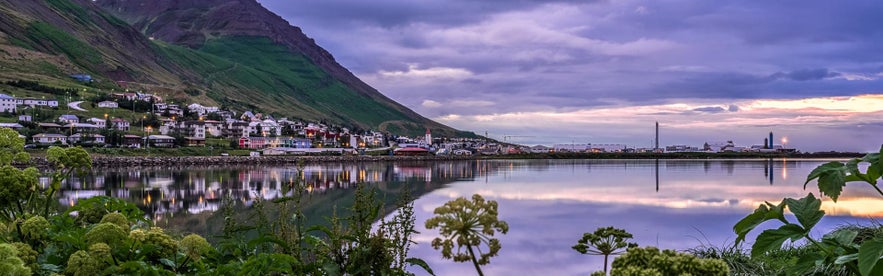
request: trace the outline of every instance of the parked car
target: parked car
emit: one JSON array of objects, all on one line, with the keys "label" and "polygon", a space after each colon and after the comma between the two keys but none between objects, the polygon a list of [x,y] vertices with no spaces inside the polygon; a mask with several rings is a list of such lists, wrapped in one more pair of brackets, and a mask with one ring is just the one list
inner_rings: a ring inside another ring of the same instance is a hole
[{"label": "parked car", "polygon": [[34,144],[28,144],[24,145],[24,148],[36,148],[36,145]]},{"label": "parked car", "polygon": [[222,153],[219,155],[224,156],[229,156],[229,154],[227,153]]}]

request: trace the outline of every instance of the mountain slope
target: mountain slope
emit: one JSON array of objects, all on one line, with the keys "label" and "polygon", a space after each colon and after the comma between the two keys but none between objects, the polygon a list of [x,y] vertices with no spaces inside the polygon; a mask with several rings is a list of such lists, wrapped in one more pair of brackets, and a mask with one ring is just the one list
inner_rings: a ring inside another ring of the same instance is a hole
[{"label": "mountain slope", "polygon": [[239,111],[254,109],[262,112],[310,120],[322,120],[355,127],[379,129],[401,134],[421,134],[426,127],[444,135],[459,136],[468,135],[427,119],[386,97],[360,80],[334,60],[332,56],[300,31],[253,0],[126,1],[122,0],[38,0],[30,1],[0,0],[0,80],[24,79],[38,80],[59,86],[76,85],[66,78],[68,74],[86,72],[102,82],[92,85],[105,89],[123,88],[144,89],[177,101],[191,101],[225,106]]}]

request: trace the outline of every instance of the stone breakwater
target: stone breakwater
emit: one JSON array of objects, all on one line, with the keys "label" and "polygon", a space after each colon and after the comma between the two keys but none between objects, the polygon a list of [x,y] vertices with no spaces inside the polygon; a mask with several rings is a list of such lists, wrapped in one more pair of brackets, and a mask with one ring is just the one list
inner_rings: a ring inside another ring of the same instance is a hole
[{"label": "stone breakwater", "polygon": [[[475,159],[475,157],[447,156],[335,156],[260,156],[256,157],[244,156],[194,156],[172,157],[165,156],[149,157],[118,157],[96,156],[93,160],[93,168],[102,168],[140,167],[161,166],[183,166],[204,165],[208,166],[225,165],[266,165],[295,164],[302,159],[305,163],[344,162],[375,162],[398,161],[428,161],[451,160],[464,160]],[[31,164],[41,168],[49,167],[48,161],[44,158],[32,158]]]}]

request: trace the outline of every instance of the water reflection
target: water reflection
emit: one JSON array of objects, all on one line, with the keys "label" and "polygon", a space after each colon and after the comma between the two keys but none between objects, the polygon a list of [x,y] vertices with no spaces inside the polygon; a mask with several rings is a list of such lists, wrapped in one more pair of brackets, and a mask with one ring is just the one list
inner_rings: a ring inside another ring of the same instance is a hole
[{"label": "water reflection", "polygon": [[[65,183],[59,199],[62,204],[73,205],[78,199],[96,195],[116,196],[134,202],[162,225],[181,231],[205,234],[218,233],[224,221],[218,213],[222,198],[229,196],[235,198],[244,217],[257,198],[271,199],[281,196],[284,186],[299,180],[307,185],[311,200],[306,209],[307,217],[319,220],[330,214],[336,204],[351,204],[352,189],[360,183],[368,183],[386,194],[397,193],[406,187],[414,192],[418,226],[431,216],[433,209],[456,197],[478,193],[500,203],[500,216],[510,224],[510,233],[501,238],[503,250],[487,269],[489,275],[531,275],[535,274],[574,275],[601,269],[601,263],[569,249],[583,233],[604,226],[616,226],[633,232],[640,244],[683,249],[705,244],[721,245],[734,240],[731,228],[734,223],[765,201],[778,202],[785,197],[801,197],[817,188],[803,189],[803,177],[823,161],[758,159],[754,160],[488,160],[386,163],[381,162],[317,164],[304,167],[302,173],[294,166],[135,168],[97,171],[82,178],[73,178]],[[828,215],[818,226],[819,232],[849,221],[883,217],[883,208],[875,191],[866,185],[849,184],[836,205],[826,198],[822,205]],[[471,273],[470,267],[445,260],[427,244],[437,233],[418,228],[418,243],[412,251],[414,256],[428,260],[438,275],[458,275]],[[387,204],[395,199],[383,198]]]},{"label": "water reflection", "polygon": [[[453,198],[478,193],[499,203],[500,216],[510,224],[510,233],[500,237],[503,249],[485,270],[488,275],[585,275],[602,268],[601,259],[578,254],[570,248],[582,234],[604,226],[623,228],[634,234],[639,244],[684,250],[702,245],[724,246],[732,243],[735,238],[731,228],[739,220],[765,201],[778,202],[785,197],[801,197],[816,189],[811,186],[804,191],[802,177],[823,162],[810,160],[759,160],[566,160],[496,161],[506,164],[501,171],[487,175],[481,183],[455,182],[423,196],[416,201],[418,222],[430,218],[434,208]],[[869,217],[883,217],[883,209],[872,187],[849,184],[836,205],[824,198],[823,207],[828,215],[817,226],[813,234],[818,235],[844,223],[866,223]],[[458,264],[443,259],[428,244],[437,233],[430,230],[418,228],[418,245],[412,251],[416,256],[428,261],[438,275],[464,275],[472,273],[471,266]],[[778,227],[773,223],[764,223],[754,234],[770,227]]]},{"label": "water reflection", "polygon": [[[160,214],[195,214],[219,209],[222,197],[229,196],[249,207],[257,198],[272,199],[282,196],[283,186],[298,182],[305,183],[309,194],[319,195],[335,190],[353,189],[358,182],[376,185],[379,190],[386,192],[396,192],[402,188],[392,184],[405,182],[426,184],[424,188],[455,181],[472,181],[486,176],[505,164],[483,161],[438,162],[386,163],[343,163],[308,165],[299,170],[296,166],[267,167],[263,166],[229,167],[154,167],[134,169],[125,168],[97,170],[83,177],[73,177],[64,182],[59,197],[59,203],[72,206],[78,199],[101,195],[123,198],[135,203],[150,215],[161,219]],[[43,179],[43,185],[48,185],[48,179]]]}]

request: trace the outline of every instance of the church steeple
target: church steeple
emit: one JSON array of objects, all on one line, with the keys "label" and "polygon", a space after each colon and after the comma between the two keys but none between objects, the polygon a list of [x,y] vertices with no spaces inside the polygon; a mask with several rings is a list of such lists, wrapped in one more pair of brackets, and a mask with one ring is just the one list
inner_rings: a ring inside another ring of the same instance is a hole
[{"label": "church steeple", "polygon": [[429,128],[426,129],[425,137],[425,141],[427,145],[432,145],[432,138],[431,133]]}]

